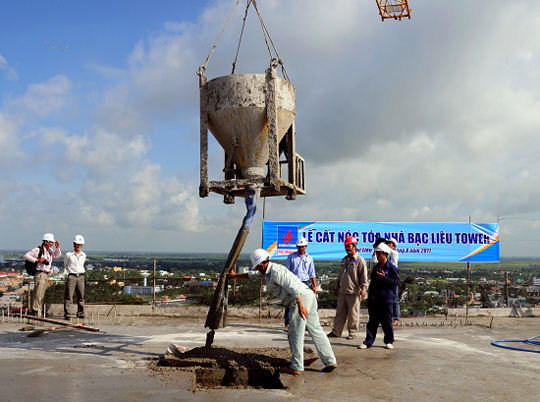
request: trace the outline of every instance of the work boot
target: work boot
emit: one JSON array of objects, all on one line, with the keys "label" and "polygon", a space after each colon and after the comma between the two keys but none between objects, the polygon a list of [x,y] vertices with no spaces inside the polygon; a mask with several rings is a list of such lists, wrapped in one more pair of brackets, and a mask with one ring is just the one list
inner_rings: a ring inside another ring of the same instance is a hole
[{"label": "work boot", "polygon": [[335,364],[327,366],[322,369],[323,372],[328,372],[328,373],[333,371],[337,368],[337,364]]},{"label": "work boot", "polygon": [[296,376],[297,376],[301,374],[301,372],[293,369],[289,366],[284,366],[286,367],[282,367],[278,370],[282,373],[285,373],[290,374]]}]

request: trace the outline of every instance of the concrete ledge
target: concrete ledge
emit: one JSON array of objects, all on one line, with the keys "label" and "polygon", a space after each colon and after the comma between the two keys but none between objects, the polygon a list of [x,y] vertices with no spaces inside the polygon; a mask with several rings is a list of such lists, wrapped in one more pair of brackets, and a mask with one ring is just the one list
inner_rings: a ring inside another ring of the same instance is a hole
[{"label": "concrete ledge", "polygon": [[[540,316],[540,308],[525,308],[519,307],[515,308],[511,307],[512,308],[475,308],[469,309],[468,316],[471,317],[536,317]],[[448,316],[457,317],[466,317],[466,308],[461,308],[459,309],[449,309]]]},{"label": "concrete ledge", "polygon": [[[208,311],[208,306],[195,306],[191,305],[179,306],[156,306],[154,310],[152,305],[87,305],[85,310],[88,315],[96,315],[109,317],[122,316],[151,316],[174,317],[186,317],[204,319]],[[519,308],[501,308],[481,309],[475,308],[469,309],[468,317],[536,317],[540,316],[540,308]],[[259,318],[259,307],[234,307],[228,306],[228,316],[242,318]],[[263,308],[260,313],[261,318],[283,318],[284,307],[278,306],[272,306],[269,308]],[[335,309],[318,309],[319,317],[323,320],[335,319]],[[458,309],[449,309],[448,317],[466,317],[466,309],[462,308]],[[63,316],[63,305],[55,304],[51,306],[49,314],[57,316]],[[366,309],[362,309],[359,315],[363,318],[367,318],[368,314]],[[77,307],[73,306],[74,311]]]}]

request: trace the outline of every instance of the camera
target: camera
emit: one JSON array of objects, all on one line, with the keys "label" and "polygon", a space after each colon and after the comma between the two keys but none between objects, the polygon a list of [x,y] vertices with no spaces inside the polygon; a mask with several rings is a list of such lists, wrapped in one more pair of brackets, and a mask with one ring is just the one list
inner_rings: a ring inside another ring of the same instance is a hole
[{"label": "camera", "polygon": [[43,265],[47,266],[50,265],[50,261],[46,260],[43,262]]}]

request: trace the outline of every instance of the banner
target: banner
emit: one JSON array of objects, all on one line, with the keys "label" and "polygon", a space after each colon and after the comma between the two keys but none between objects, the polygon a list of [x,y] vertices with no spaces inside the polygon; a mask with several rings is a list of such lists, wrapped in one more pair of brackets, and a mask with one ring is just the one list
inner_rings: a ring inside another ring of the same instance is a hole
[{"label": "banner", "polygon": [[263,248],[269,252],[273,259],[285,259],[290,253],[295,252],[297,239],[304,236],[308,242],[307,252],[315,259],[324,260],[333,260],[342,259],[346,254],[343,244],[346,237],[353,235],[358,241],[357,250],[364,259],[372,259],[373,245],[377,237],[395,238],[398,243],[399,261],[454,262],[500,262],[499,239],[499,224],[461,223],[412,223],[390,222],[310,222],[263,221]]}]

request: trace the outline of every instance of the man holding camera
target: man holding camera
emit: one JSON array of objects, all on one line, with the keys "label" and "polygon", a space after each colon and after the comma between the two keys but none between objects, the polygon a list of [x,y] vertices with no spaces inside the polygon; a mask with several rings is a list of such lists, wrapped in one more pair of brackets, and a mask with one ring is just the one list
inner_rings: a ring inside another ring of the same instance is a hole
[{"label": "man holding camera", "polygon": [[366,328],[366,334],[365,339],[358,349],[366,349],[371,347],[375,340],[379,324],[381,325],[384,333],[384,341],[386,349],[393,349],[394,337],[392,317],[393,319],[393,306],[396,295],[395,290],[399,283],[399,273],[397,268],[391,261],[389,257],[391,250],[383,241],[376,246],[375,251],[377,262],[373,268],[371,274],[368,292],[368,309],[369,319]]},{"label": "man holding camera", "polygon": [[[31,250],[24,255],[24,259],[28,261],[37,263],[36,272],[34,276],[35,287],[32,308],[32,313],[39,317],[42,317],[43,309],[43,301],[48,284],[48,279],[51,272],[51,266],[53,258],[59,258],[61,254],[60,246],[59,242],[54,239],[54,235],[51,233],[45,233],[42,238],[42,245]],[[53,252],[52,248],[54,244],[55,249]]]}]

